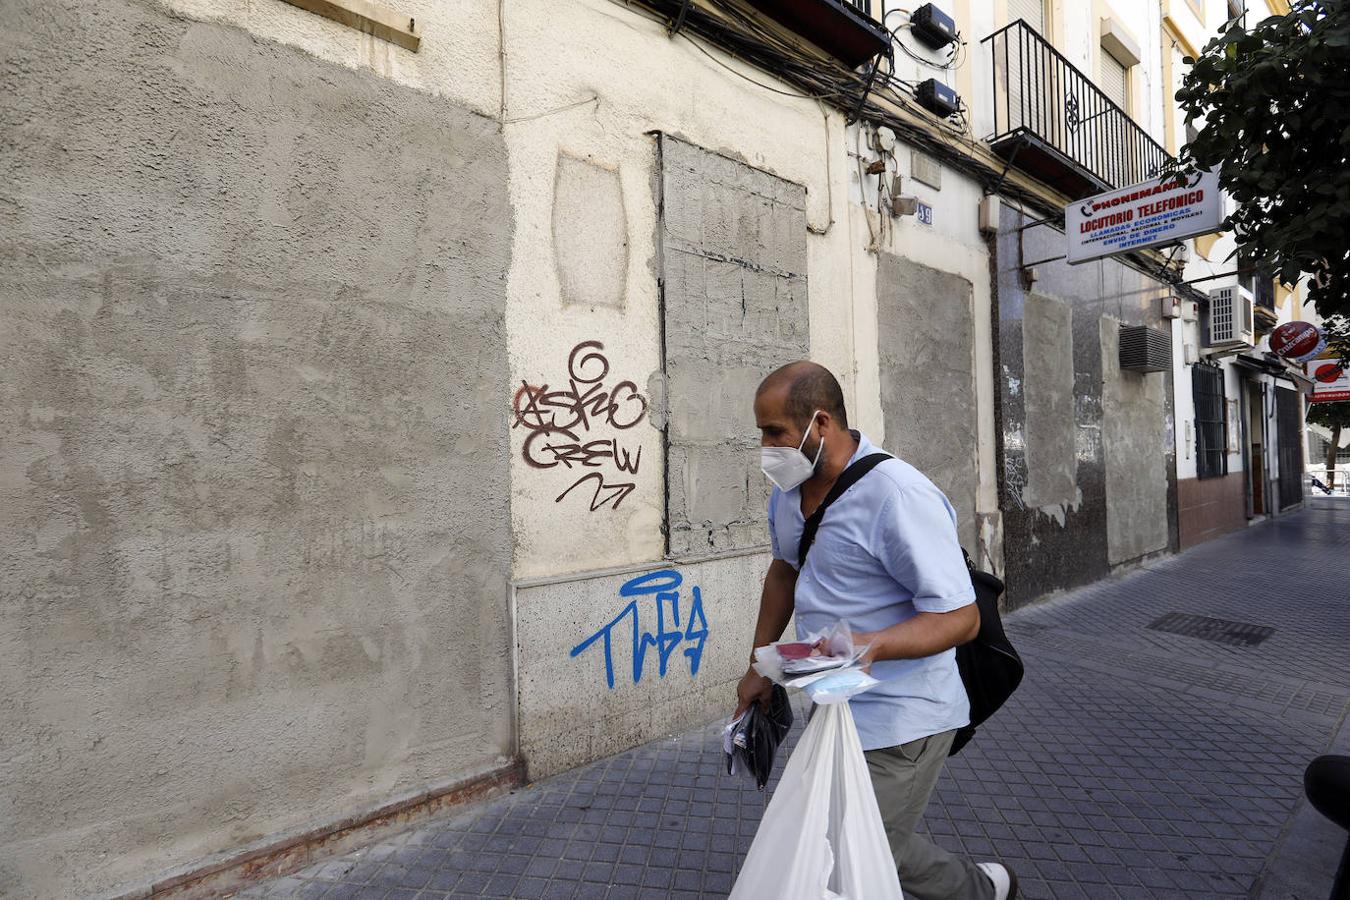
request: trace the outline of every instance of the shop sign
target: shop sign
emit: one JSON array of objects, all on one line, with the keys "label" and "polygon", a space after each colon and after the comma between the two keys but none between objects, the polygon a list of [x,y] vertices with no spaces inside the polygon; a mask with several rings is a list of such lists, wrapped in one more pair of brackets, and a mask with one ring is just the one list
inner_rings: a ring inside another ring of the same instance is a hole
[{"label": "shop sign", "polygon": [[1094,196],[1069,204],[1065,209],[1068,263],[1076,264],[1118,254],[1174,243],[1182,239],[1219,230],[1223,217],[1223,205],[1216,172],[1203,172],[1184,177],[1156,179]]},{"label": "shop sign", "polygon": [[1270,335],[1270,345],[1271,351],[1282,358],[1295,362],[1304,363],[1316,357],[1325,349],[1327,342],[1320,328],[1307,321],[1291,321],[1278,326]]},{"label": "shop sign", "polygon": [[1311,403],[1345,401],[1350,401],[1350,369],[1339,359],[1321,359],[1308,361],[1305,365],[1308,377],[1314,382],[1313,393],[1307,400]]}]

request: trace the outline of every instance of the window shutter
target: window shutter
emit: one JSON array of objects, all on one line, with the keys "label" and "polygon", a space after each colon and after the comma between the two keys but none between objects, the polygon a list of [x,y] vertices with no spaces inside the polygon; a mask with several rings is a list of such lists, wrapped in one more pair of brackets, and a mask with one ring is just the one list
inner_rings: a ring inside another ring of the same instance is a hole
[{"label": "window shutter", "polygon": [[1127,68],[1103,48],[1101,52],[1101,70],[1100,87],[1105,94],[1124,111],[1128,112],[1127,97]]},{"label": "window shutter", "polygon": [[1009,0],[1008,11],[1010,21],[1015,21],[1019,18],[1025,20],[1027,24],[1039,34],[1045,36],[1044,0]]}]

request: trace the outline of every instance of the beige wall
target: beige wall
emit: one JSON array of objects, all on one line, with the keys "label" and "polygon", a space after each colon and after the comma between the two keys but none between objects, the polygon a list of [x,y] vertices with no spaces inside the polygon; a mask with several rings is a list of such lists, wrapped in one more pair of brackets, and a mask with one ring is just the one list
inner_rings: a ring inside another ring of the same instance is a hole
[{"label": "beige wall", "polygon": [[0,896],[65,898],[139,886],[152,877],[505,766],[513,756],[509,599],[507,276],[512,228],[506,145],[493,121],[449,99],[340,66],[227,25],[171,16],[150,2],[60,3],[9,3],[0,42],[0,127],[10,150],[0,160],[0,420],[0,528],[4,549],[0,608]]}]

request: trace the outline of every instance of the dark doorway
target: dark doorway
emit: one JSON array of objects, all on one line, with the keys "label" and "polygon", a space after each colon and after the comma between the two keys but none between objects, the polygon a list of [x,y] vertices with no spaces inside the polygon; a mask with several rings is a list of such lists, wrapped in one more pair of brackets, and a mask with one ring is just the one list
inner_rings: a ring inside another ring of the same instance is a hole
[{"label": "dark doorway", "polygon": [[1299,395],[1292,389],[1276,388],[1276,407],[1278,450],[1280,509],[1284,510],[1303,502],[1303,452]]}]

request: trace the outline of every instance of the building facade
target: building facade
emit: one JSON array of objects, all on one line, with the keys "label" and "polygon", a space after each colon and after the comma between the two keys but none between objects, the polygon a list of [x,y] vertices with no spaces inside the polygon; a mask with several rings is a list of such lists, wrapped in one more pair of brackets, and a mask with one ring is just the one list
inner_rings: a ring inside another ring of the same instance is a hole
[{"label": "building facade", "polygon": [[[809,356],[840,375],[855,428],[925,471],[953,500],[965,548],[1008,580],[1010,609],[1294,506],[1284,475],[1289,378],[1259,351],[1201,354],[1209,295],[1184,281],[1227,272],[1223,239],[1072,266],[1064,262],[1063,205],[1150,177],[1186,136],[1169,97],[1186,48],[1200,45],[1228,14],[1215,0],[945,1],[958,42],[930,49],[896,4],[744,3],[733,0],[396,1],[387,7],[274,0],[18,0],[4,10],[0,172],[5,440],[0,447],[6,558],[0,621],[0,705],[4,711],[0,894],[47,897],[214,890],[250,873],[273,872],[454,802],[548,775],[727,713],[748,655],[768,548],[751,400],[758,381],[780,363]],[[1137,325],[1168,334],[1173,354],[1161,372],[1121,367],[1120,333]],[[1288,291],[1275,315],[1297,316],[1300,295]]]}]

